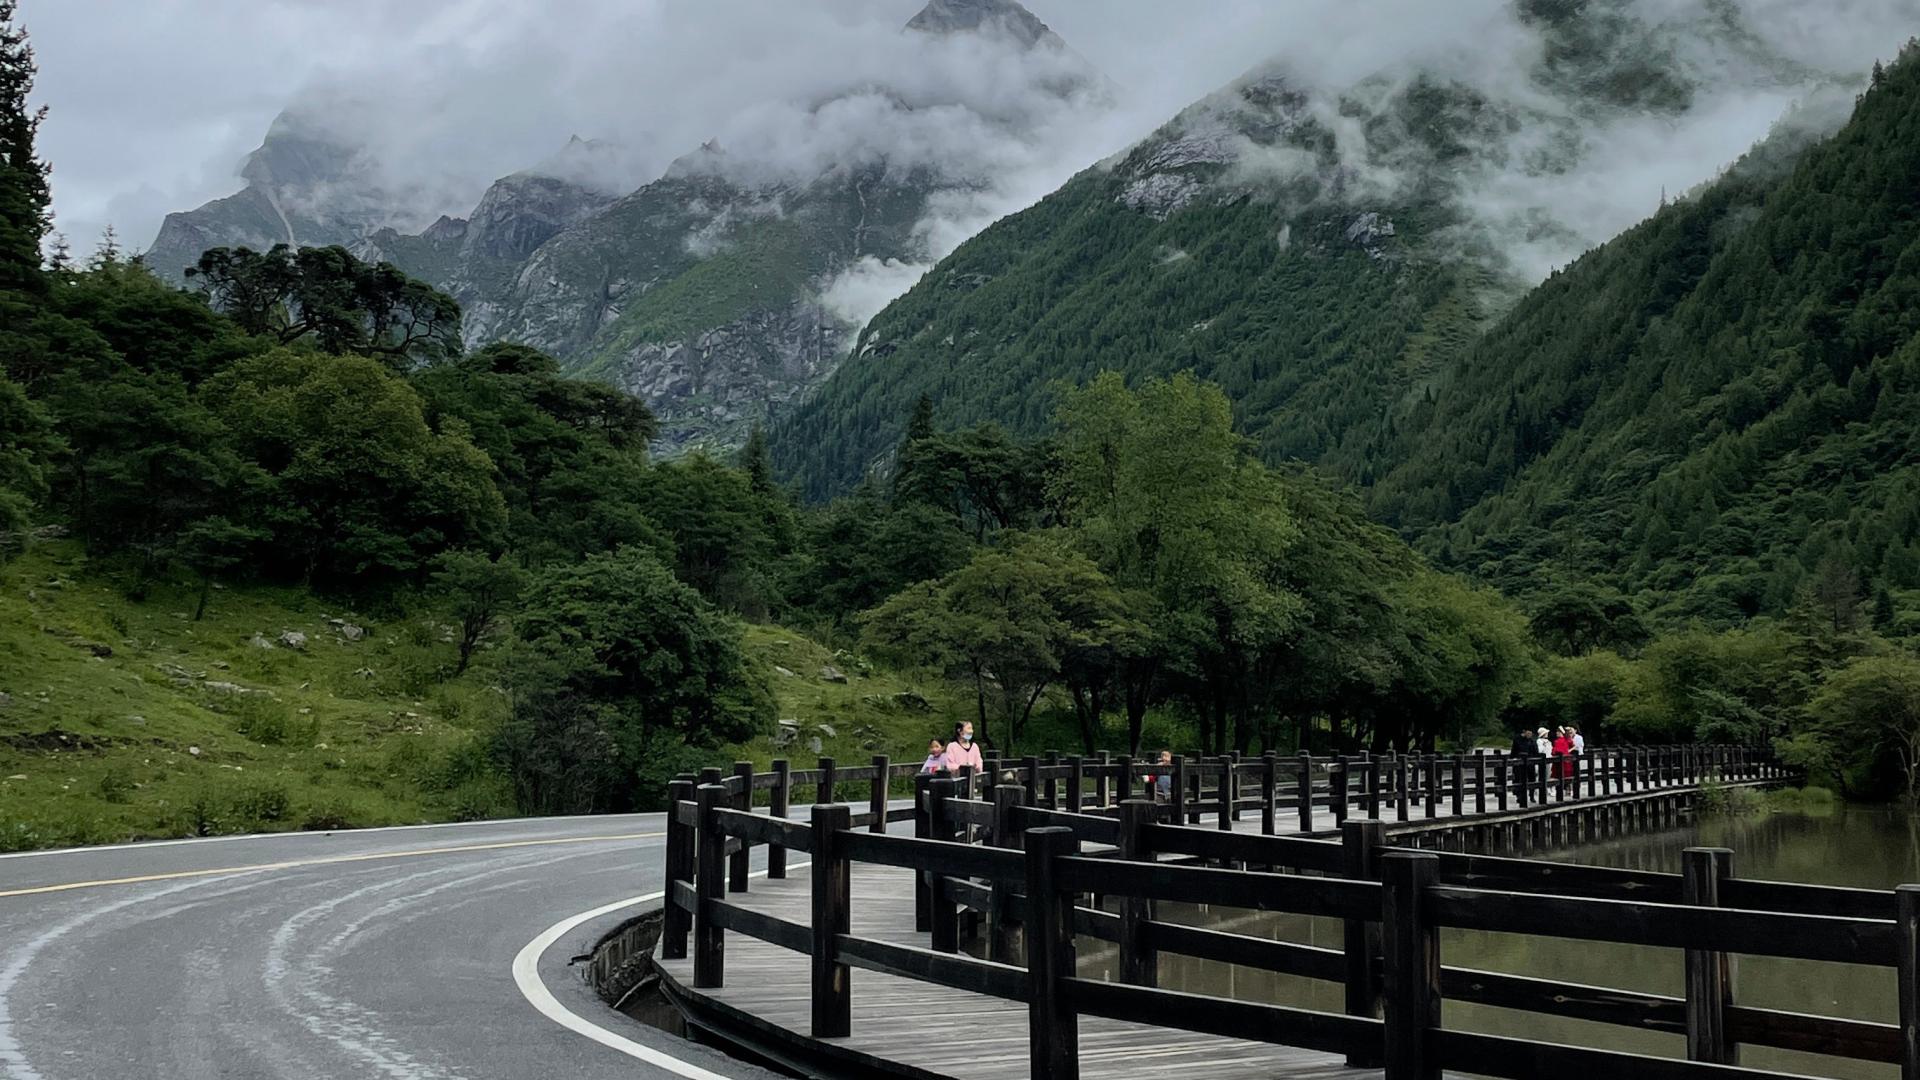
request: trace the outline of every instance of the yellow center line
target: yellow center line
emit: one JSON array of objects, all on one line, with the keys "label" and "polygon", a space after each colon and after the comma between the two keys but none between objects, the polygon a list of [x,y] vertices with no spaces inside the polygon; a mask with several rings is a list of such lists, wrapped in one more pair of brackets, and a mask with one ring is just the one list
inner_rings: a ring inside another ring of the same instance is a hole
[{"label": "yellow center line", "polygon": [[0,898],[51,893],[118,885],[245,874],[316,866],[530,847],[646,839],[664,836],[665,832],[651,832],[499,842],[332,856],[247,865],[172,872],[55,884],[1,891]]}]

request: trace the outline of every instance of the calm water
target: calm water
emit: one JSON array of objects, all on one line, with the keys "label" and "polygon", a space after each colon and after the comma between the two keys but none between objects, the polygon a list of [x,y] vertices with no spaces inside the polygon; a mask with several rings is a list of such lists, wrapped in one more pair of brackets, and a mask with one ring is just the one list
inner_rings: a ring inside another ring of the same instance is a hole
[{"label": "calm water", "polygon": [[[1920,820],[1886,810],[1836,807],[1823,812],[1716,818],[1668,832],[1582,847],[1547,857],[1592,864],[1678,872],[1684,847],[1708,844],[1733,849],[1735,876],[1880,889],[1920,880]],[[1444,964],[1677,996],[1684,994],[1680,951],[1557,939],[1532,926],[1527,934],[1446,932],[1441,943]],[[1896,1020],[1895,984],[1892,969],[1740,956],[1735,961],[1735,1001],[1742,1005],[1887,1022]],[[1454,1028],[1682,1057],[1685,1041],[1679,1036],[1448,1002],[1443,1023]],[[1336,1011],[1343,1009],[1339,985],[1163,954],[1159,961],[1162,987]],[[1339,949],[1341,929],[1335,921],[1189,908],[1162,917],[1267,937]],[[1875,1079],[1898,1076],[1893,1066],[1743,1046],[1741,1064],[1817,1076]],[[1112,955],[1086,949],[1087,976],[1117,978]]]}]

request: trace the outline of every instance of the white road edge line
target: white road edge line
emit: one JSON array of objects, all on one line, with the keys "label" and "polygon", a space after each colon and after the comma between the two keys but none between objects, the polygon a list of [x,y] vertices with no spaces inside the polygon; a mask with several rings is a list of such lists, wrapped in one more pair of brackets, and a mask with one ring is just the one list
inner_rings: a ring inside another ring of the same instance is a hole
[{"label": "white road edge line", "polygon": [[[733,1080],[722,1075],[634,1041],[597,1025],[569,1010],[558,1001],[540,978],[538,972],[538,960],[558,940],[584,923],[621,910],[662,899],[666,893],[662,891],[617,901],[572,916],[557,923],[525,945],[512,962],[512,973],[518,989],[535,1009],[557,1024],[621,1053],[690,1080]],[[749,876],[756,878],[765,877],[766,871],[760,869]],[[808,863],[790,864],[789,869],[803,869]]]}]

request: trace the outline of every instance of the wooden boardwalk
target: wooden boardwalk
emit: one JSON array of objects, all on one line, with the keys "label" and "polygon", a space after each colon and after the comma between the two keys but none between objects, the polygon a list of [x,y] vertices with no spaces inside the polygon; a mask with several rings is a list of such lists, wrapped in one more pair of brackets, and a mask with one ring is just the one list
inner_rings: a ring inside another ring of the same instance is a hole
[{"label": "wooden boardwalk", "polygon": [[[1703,933],[1723,950],[1887,965],[1892,898],[1713,876],[1711,849],[1689,850],[1688,875],[1611,870],[1495,855],[1536,853],[1673,824],[1696,803],[1708,778],[1726,787],[1777,783],[1782,770],[1755,754],[1711,747],[1625,752],[1598,760],[1588,782],[1521,801],[1506,770],[1427,760],[1424,774],[1355,769],[1367,786],[1334,812],[1348,766],[1322,784],[1304,754],[1292,774],[1219,762],[1160,805],[1113,800],[1128,789],[1128,765],[1035,764],[983,778],[918,779],[919,805],[890,799],[904,773],[879,757],[871,768],[791,770],[781,761],[766,775],[737,762],[730,782],[717,767],[670,787],[669,906],[656,961],[664,986],[694,1029],[803,1075],[948,1080],[1017,1080],[1036,1077],[1273,1080],[1385,1077],[1387,1068],[1349,1068],[1346,1055],[1392,1058],[1400,1076],[1436,1076],[1435,1066],[1527,1080],[1550,1073],[1683,1076],[1660,1058],[1447,1030],[1440,1023],[1440,998],[1665,1031],[1730,1014],[1730,995],[1707,987],[1680,1000],[1441,966],[1439,929],[1504,930],[1488,913],[1521,904],[1607,927],[1606,940],[1694,950]],[[1343,1013],[1159,989],[1153,965],[1160,952],[1344,986]],[[1887,1026],[1747,1009],[1737,1036],[1707,1046],[1716,1061],[1733,1042],[1803,1049],[1822,1038],[1829,1053],[1888,1061]],[[1156,917],[1158,903],[1222,905],[1344,920],[1341,948],[1278,942]],[[1693,879],[1720,881],[1728,896],[1783,911],[1734,911],[1705,920],[1689,909]],[[865,787],[865,812],[835,803],[790,808],[792,787],[817,784],[815,796],[844,796]],[[773,878],[749,880],[749,857],[763,845]],[[916,879],[924,871],[934,886],[916,920]],[[955,954],[970,941],[1008,964]],[[1794,924],[1752,935],[1754,917]],[[1119,905],[1088,911],[1088,894]]]},{"label": "wooden boardwalk", "polygon": [[[697,1023],[703,1010],[725,1015],[729,1040],[753,1031],[760,1054],[790,1061],[826,1051],[856,1069],[957,1080],[1027,1080],[1030,1074],[1028,1011],[1023,1004],[872,971],[853,970],[851,1036],[817,1041],[809,1038],[809,957],[738,933],[726,938],[726,986],[693,990],[692,960],[658,960],[671,992]],[[1081,1076],[1090,1080],[1151,1076],[1167,1080],[1319,1080],[1382,1076],[1379,1069],[1350,1069],[1337,1057],[1310,1051],[1083,1016],[1079,1021]],[[852,871],[852,934],[925,948],[928,935],[915,933],[911,870],[856,864]],[[759,912],[802,923],[809,921],[810,881],[804,870],[785,880],[754,880],[751,892],[728,894],[729,901]]]}]

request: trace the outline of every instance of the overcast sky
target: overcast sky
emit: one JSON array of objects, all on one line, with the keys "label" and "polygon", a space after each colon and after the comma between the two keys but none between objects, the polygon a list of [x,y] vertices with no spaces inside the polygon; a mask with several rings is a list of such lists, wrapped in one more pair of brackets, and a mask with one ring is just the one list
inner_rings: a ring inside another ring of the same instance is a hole
[{"label": "overcast sky", "polygon": [[[23,0],[21,11],[40,57],[39,99],[51,107],[41,149],[53,164],[58,225],[82,251],[109,221],[132,247],[149,243],[162,216],[238,189],[234,171],[283,105],[316,86],[345,87],[376,102],[374,141],[446,175],[450,212],[488,180],[540,160],[574,134],[620,140],[636,148],[643,171],[660,169],[759,100],[819,92],[822,79],[852,79],[923,0],[216,0]],[[1028,6],[1116,85],[1121,105],[1097,138],[1116,150],[1208,91],[1276,53],[1305,70],[1364,75],[1410,50],[1446,47],[1470,54],[1502,7],[1493,0],[1028,0]],[[1798,0],[1740,0],[1771,41],[1799,59],[1838,71],[1866,65],[1920,26],[1920,0],[1844,0],[1846,11]],[[1778,103],[1769,99],[1720,133],[1736,149],[1762,133]],[[1676,163],[1675,190],[1708,174],[1718,161]],[[1640,0],[1654,7],[1683,7],[1699,0]],[[1088,160],[1060,163],[1062,177]]]}]

